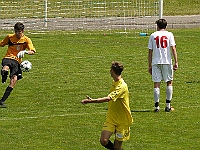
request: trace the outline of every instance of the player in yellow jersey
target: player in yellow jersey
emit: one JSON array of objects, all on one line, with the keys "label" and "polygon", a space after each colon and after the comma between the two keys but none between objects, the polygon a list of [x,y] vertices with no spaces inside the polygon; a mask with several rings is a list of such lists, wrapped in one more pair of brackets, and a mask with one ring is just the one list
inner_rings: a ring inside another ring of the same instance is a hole
[{"label": "player in yellow jersey", "polygon": [[[88,98],[81,101],[82,104],[93,103],[97,103],[108,102],[108,109],[106,117],[106,120],[103,127],[100,140],[101,145],[108,149],[113,150],[122,150],[122,142],[128,140],[130,136],[130,126],[133,120],[132,117],[129,105],[129,93],[127,85],[124,81],[121,76],[121,74],[124,68],[122,64],[118,62],[112,62],[111,68],[110,71],[111,77],[113,78],[113,82],[109,93],[108,96],[101,98],[93,99],[88,96],[86,97]],[[109,140],[112,134],[115,134],[115,139],[114,144]]]},{"label": "player in yellow jersey", "polygon": [[18,22],[14,25],[14,34],[9,34],[0,42],[0,46],[3,47],[8,44],[8,48],[6,53],[3,59],[2,60],[2,68],[1,72],[2,78],[2,83],[5,83],[8,75],[8,71],[10,70],[10,83],[6,89],[4,94],[0,101],[0,106],[2,107],[6,107],[6,105],[4,103],[12,91],[17,81],[18,80],[22,78],[22,72],[20,66],[21,61],[25,54],[33,55],[36,52],[31,40],[31,39],[24,35],[24,26],[22,23]]}]

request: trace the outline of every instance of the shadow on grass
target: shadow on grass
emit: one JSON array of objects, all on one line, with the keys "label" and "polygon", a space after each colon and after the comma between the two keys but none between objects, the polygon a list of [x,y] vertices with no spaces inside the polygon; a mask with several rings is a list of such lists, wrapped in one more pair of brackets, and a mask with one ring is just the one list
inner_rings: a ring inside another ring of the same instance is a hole
[{"label": "shadow on grass", "polygon": [[131,112],[152,112],[152,110],[131,110]]},{"label": "shadow on grass", "polygon": [[[152,110],[131,110],[131,112],[152,112]],[[106,110],[108,110],[107,108]]]}]

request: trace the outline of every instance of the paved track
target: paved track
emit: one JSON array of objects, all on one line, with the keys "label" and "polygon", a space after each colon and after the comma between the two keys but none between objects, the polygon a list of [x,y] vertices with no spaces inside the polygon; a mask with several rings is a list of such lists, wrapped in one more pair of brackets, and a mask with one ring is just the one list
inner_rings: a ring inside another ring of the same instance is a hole
[{"label": "paved track", "polygon": [[[56,18],[48,19],[47,22],[44,22],[44,19],[10,19],[0,20],[0,29],[13,29],[13,25],[18,21],[20,21],[24,23],[26,28],[26,30],[94,30],[98,29],[100,30],[121,29],[155,29],[155,22],[158,18],[157,17],[153,17],[127,18],[121,17],[123,18]],[[162,16],[167,20],[168,24],[168,29],[177,28],[200,28],[200,15],[194,15],[190,16]]]},{"label": "paved track", "polygon": [[200,26],[200,15],[194,15],[190,16],[166,16],[162,17],[164,18],[169,22],[168,27],[169,28],[199,28]]}]

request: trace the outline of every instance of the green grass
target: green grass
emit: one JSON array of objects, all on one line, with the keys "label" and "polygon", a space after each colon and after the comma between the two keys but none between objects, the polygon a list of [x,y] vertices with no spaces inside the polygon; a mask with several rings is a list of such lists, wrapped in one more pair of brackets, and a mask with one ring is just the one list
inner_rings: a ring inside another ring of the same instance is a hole
[{"label": "green grass", "polygon": [[[24,59],[31,61],[33,65],[33,69],[27,73],[23,73],[24,78],[18,82],[6,103],[9,107],[5,109],[0,109],[0,124],[1,128],[0,133],[1,137],[0,144],[0,149],[5,150],[21,150],[25,149],[32,150],[103,150],[103,148],[99,143],[99,138],[101,133],[102,125],[105,119],[107,103],[82,105],[80,102],[87,94],[95,98],[102,97],[107,95],[112,81],[109,72],[111,61],[116,60],[120,61],[124,64],[125,68],[122,76],[129,86],[132,114],[135,122],[131,125],[131,139],[123,144],[124,150],[188,150],[192,149],[196,150],[200,149],[199,132],[199,110],[200,100],[199,88],[200,60],[200,48],[200,29],[178,29],[176,30],[171,30],[174,34],[176,39],[179,63],[179,70],[175,72],[174,91],[172,106],[175,107],[175,111],[171,113],[164,113],[165,101],[165,84],[162,82],[161,91],[161,105],[162,111],[159,113],[153,113],[154,106],[152,89],[153,85],[151,77],[147,72],[147,49],[148,37],[136,37],[131,34],[108,34],[105,36],[100,32],[83,32],[75,34],[65,31],[56,31],[34,34],[26,33],[32,40],[37,50],[36,54],[32,56],[26,55]],[[9,82],[0,85],[0,95],[2,95]],[[0,31],[0,38],[3,39],[6,34],[13,31]],[[6,51],[6,46],[0,50],[0,55],[2,58]]]},{"label": "green grass", "polygon": [[198,0],[172,0],[174,1],[170,0],[163,0],[163,15],[167,16],[184,15],[199,15],[200,13],[199,9],[200,5],[200,1]]}]

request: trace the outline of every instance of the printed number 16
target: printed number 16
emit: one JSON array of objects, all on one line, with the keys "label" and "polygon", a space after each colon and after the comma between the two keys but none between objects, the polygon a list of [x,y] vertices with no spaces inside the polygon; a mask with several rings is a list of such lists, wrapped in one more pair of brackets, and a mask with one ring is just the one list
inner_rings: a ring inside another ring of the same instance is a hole
[{"label": "printed number 16", "polygon": [[162,48],[166,48],[167,46],[167,39],[169,39],[165,36],[162,36],[161,39],[158,35],[156,38],[153,39],[156,41],[157,48],[160,48],[161,45]]}]

